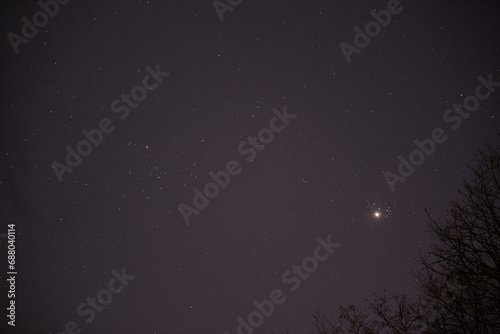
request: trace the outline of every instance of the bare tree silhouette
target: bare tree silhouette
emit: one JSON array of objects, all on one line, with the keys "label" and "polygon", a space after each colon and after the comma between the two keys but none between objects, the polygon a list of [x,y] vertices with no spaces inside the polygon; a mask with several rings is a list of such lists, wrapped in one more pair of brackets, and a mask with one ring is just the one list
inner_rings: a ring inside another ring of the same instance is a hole
[{"label": "bare tree silhouette", "polygon": [[472,173],[472,178],[463,184],[463,188],[451,202],[445,218],[436,220],[426,211],[430,221],[429,228],[435,240],[429,252],[420,256],[421,270],[413,274],[417,281],[414,300],[405,295],[395,295],[388,297],[386,291],[372,300],[367,300],[367,309],[361,309],[353,305],[346,307],[340,307],[336,316],[329,316],[325,311],[317,310],[312,313],[312,321],[316,334],[412,334],[416,333],[435,334],[500,334],[500,151],[498,147],[486,146],[476,152],[473,164],[468,165]]}]

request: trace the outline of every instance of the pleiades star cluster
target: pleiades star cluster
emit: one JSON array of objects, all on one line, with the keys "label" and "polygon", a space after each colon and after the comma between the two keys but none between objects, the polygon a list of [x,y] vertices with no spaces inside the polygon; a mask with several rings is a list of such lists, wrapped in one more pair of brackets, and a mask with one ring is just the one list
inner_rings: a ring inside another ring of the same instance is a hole
[{"label": "pleiades star cluster", "polygon": [[444,215],[457,191],[471,174],[467,166],[477,148],[500,140],[500,32],[498,28],[499,1],[368,0],[364,1],[260,1],[238,0],[168,1],[152,0],[100,1],[43,0],[1,3],[2,97],[0,101],[0,258],[2,333],[120,333],[182,333],[239,334],[283,332],[303,334],[312,332],[311,312],[320,308],[334,313],[340,305],[363,305],[364,299],[384,291],[412,294],[419,250],[425,251],[431,245],[426,209],[436,217]]}]

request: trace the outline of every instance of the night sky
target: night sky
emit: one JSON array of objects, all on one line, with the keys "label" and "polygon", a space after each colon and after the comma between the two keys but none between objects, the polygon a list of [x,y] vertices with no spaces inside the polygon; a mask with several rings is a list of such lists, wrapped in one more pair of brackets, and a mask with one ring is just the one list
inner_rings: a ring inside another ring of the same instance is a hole
[{"label": "night sky", "polygon": [[[188,1],[67,1],[42,0],[2,2],[1,30],[2,88],[0,123],[0,221],[2,333],[230,333],[267,333],[289,328],[292,333],[305,334],[312,330],[310,312],[318,308],[334,312],[340,305],[361,304],[374,293],[412,293],[419,249],[427,249],[431,241],[425,207],[437,217],[442,216],[470,172],[466,166],[479,146],[497,142],[500,125],[500,41],[498,1],[367,1],[282,1],[218,0]],[[15,327],[8,324],[7,242],[8,224],[15,224]],[[36,14],[45,6],[49,14]]]}]

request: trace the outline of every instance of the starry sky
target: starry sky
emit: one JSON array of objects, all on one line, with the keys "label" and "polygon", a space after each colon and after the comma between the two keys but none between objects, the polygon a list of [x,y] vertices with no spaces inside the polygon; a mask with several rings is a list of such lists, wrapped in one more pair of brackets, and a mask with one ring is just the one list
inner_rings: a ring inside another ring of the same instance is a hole
[{"label": "starry sky", "polygon": [[[224,1],[97,0],[57,2],[44,0],[51,15],[37,14],[43,7],[36,1],[9,1],[2,4],[2,91],[0,122],[0,248],[7,259],[7,223],[16,223],[16,327],[8,326],[5,314],[0,326],[2,333],[238,333],[238,316],[248,323],[248,316],[257,309],[253,302],[268,300],[277,288],[285,298],[254,332],[263,334],[288,328],[294,333],[308,333],[312,330],[310,312],[319,307],[333,312],[340,305],[357,304],[386,288],[390,293],[411,292],[419,248],[425,250],[430,244],[425,207],[439,217],[470,173],[466,166],[478,146],[498,141],[500,88],[481,86],[482,101],[469,112],[453,109],[474,94],[481,81],[500,82],[499,1],[372,1]],[[386,176],[398,174],[399,155],[408,162],[418,140],[429,144],[435,129],[443,129],[430,155],[412,155],[419,165],[392,190]],[[339,245],[331,254],[323,247],[320,254],[330,254],[295,288],[282,277],[300,276],[289,271],[317,252],[319,239]],[[393,11],[375,36],[362,39],[374,14]],[[7,308],[7,261],[2,260],[1,309]]]}]

